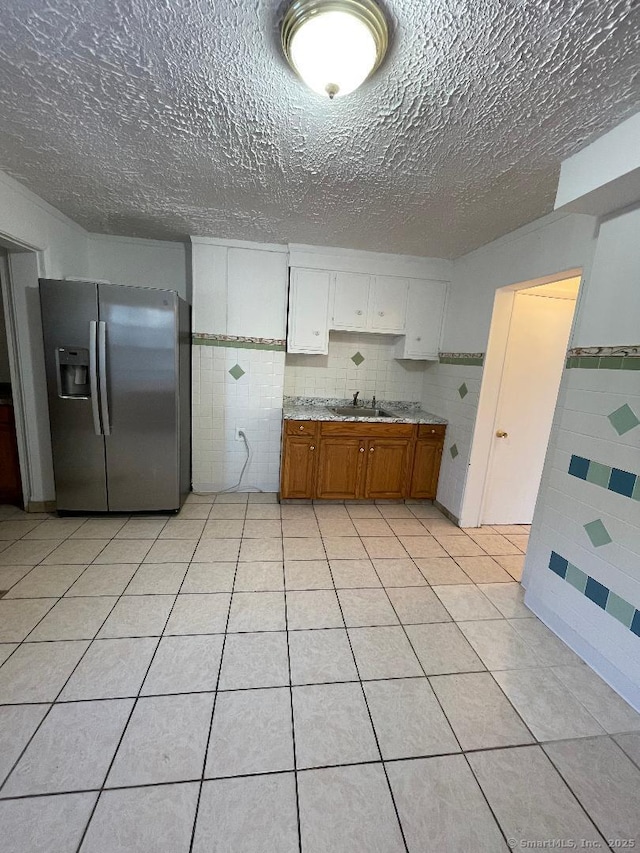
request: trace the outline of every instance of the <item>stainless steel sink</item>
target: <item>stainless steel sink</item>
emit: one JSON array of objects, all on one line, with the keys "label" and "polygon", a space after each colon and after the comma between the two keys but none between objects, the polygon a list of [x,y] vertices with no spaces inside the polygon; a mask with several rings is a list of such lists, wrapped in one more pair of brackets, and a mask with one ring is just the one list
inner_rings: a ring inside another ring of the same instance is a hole
[{"label": "stainless steel sink", "polygon": [[382,409],[376,408],[369,408],[361,406],[345,406],[332,408],[329,410],[340,416],[350,417],[371,418],[392,418],[396,416]]}]

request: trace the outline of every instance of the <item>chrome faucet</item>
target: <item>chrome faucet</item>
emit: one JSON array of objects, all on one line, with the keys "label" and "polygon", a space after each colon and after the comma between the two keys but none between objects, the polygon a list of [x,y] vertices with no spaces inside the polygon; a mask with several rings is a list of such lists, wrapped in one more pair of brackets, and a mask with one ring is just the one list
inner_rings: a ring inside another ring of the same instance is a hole
[{"label": "chrome faucet", "polygon": [[359,393],[361,392],[357,391],[356,391],[353,396],[353,407],[357,407],[358,403],[357,401]]},{"label": "chrome faucet", "polygon": [[372,398],[371,404],[371,408],[374,409],[376,409],[376,403],[377,403],[375,395],[375,393]]}]

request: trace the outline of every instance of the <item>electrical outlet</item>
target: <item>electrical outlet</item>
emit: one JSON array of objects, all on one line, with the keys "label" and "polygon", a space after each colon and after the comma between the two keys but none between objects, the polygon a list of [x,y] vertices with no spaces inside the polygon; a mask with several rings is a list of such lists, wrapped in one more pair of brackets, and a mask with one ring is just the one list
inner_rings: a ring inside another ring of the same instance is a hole
[{"label": "electrical outlet", "polygon": [[237,427],[235,431],[235,440],[237,441],[241,441],[243,440],[242,435],[246,431],[241,427]]}]

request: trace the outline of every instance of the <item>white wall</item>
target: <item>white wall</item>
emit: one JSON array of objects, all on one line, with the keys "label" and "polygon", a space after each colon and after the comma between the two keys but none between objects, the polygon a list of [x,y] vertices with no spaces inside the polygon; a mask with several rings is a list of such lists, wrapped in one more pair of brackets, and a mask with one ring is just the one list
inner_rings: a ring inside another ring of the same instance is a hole
[{"label": "white wall", "polygon": [[3,303],[0,297],[0,383],[8,383],[11,381],[7,340],[6,333],[6,328]]},{"label": "white wall", "polygon": [[[562,637],[630,702],[640,709],[640,638],[618,619],[548,568],[552,550],[585,574],[604,586],[630,607],[640,609],[640,485],[632,498],[567,473],[572,455],[640,476],[640,425],[619,434],[607,416],[626,405],[640,418],[640,370],[628,369],[590,369],[575,367],[565,370],[548,451],[525,566],[526,602]],[[640,347],[640,329],[638,303],[640,259],[640,220],[635,210],[607,220],[601,227],[591,273],[578,304],[573,344],[606,347],[624,345]],[[613,541],[594,546],[583,525],[601,520]],[[640,357],[632,362],[640,366]]]},{"label": "white wall", "polygon": [[495,293],[498,288],[533,280],[541,280],[549,276],[557,277],[557,273],[570,272],[577,268],[584,268],[588,274],[595,243],[596,220],[589,216],[552,214],[491,243],[455,261],[450,289],[443,333],[442,351],[451,352],[482,352],[486,351]]},{"label": "white wall", "polygon": [[[596,221],[589,216],[552,214],[491,243],[455,261],[448,296],[441,349],[445,352],[466,355],[486,352],[497,289],[526,282],[543,283],[563,273],[583,269],[588,278],[595,244]],[[449,420],[438,492],[438,501],[458,519],[462,515],[482,372],[482,368],[459,365],[434,365],[426,372],[422,401],[424,406]],[[457,391],[464,381],[473,392],[461,400]],[[454,458],[450,452],[454,443],[458,452]]]},{"label": "white wall", "polygon": [[190,302],[190,262],[188,245],[182,242],[162,241],[89,234],[87,239],[88,249],[88,264],[87,273],[90,279],[107,280],[115,284],[174,290],[183,298]]}]

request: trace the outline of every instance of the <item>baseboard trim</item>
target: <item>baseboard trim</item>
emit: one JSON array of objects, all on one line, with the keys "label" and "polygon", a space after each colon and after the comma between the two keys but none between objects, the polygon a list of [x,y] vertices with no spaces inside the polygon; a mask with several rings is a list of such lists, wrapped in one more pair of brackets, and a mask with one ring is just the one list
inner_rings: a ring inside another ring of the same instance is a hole
[{"label": "baseboard trim", "polygon": [[51,500],[47,501],[29,501],[24,511],[31,513],[52,512],[56,512],[56,502]]},{"label": "baseboard trim", "polygon": [[451,512],[442,504],[438,500],[434,500],[433,505],[441,512],[451,521],[458,526],[460,526],[460,522],[458,517],[457,517]]}]

